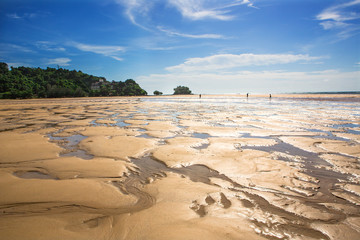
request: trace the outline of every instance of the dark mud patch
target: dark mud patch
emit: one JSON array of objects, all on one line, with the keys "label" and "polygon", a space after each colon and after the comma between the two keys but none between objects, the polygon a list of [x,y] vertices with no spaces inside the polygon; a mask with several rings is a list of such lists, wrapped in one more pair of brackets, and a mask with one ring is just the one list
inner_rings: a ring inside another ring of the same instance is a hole
[{"label": "dark mud patch", "polygon": [[209,168],[204,165],[198,164],[176,168],[170,168],[164,163],[156,159],[151,156],[146,156],[139,159],[132,158],[131,161],[133,163],[137,166],[140,172],[139,177],[144,182],[149,182],[148,178],[156,178],[166,176],[166,172],[170,172],[189,177],[190,180],[194,182],[200,182],[213,185],[210,178],[218,178],[227,181],[231,182],[233,184],[238,185],[226,176],[224,174],[220,174],[219,172]]}]

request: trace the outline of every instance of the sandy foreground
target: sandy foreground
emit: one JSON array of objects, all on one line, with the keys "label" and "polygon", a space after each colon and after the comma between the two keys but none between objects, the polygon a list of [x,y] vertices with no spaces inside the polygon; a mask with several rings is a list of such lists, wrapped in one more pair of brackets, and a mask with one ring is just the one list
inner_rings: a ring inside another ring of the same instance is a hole
[{"label": "sandy foreground", "polygon": [[169,96],[158,97],[1,100],[0,111],[0,239],[54,240],[129,239],[360,239],[360,114],[359,95],[273,95],[270,100],[267,95],[246,97],[234,95],[228,96]]}]

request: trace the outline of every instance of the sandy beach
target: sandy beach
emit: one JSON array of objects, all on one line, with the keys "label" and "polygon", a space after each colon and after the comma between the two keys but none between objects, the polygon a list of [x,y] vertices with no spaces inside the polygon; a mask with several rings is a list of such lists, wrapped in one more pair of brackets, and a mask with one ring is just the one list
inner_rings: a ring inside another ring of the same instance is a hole
[{"label": "sandy beach", "polygon": [[21,239],[34,240],[63,240],[180,239],[360,239],[360,95],[322,94],[282,94],[262,95],[250,95],[248,99],[243,95],[206,95],[170,96],[11,100],[0,100],[0,239],[9,240]]}]

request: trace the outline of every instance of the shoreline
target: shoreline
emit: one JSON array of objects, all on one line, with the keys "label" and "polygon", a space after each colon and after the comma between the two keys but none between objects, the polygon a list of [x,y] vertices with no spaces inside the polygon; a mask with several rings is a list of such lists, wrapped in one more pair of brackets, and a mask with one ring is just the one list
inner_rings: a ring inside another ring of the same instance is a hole
[{"label": "shoreline", "polygon": [[[271,94],[271,99],[282,99],[305,100],[317,100],[322,101],[326,100],[331,101],[349,101],[354,100],[355,102],[360,101],[360,94],[332,93],[280,93],[278,94]],[[140,99],[145,98],[171,98],[175,99],[184,98],[188,98],[199,99],[200,94],[180,95],[172,95],[158,95],[136,96],[110,96],[88,97],[81,97],[59,98],[41,98],[19,99],[0,99],[0,102],[4,102],[11,101],[15,102],[26,101],[40,101],[45,100],[49,101],[74,100],[87,100],[114,99],[118,98],[121,99],[128,98],[132,99],[136,98]],[[201,94],[201,99],[214,98],[252,99],[257,98],[269,98],[269,94],[249,94],[248,98],[245,94]]]},{"label": "shoreline", "polygon": [[[333,101],[356,102],[360,102],[360,94],[327,94],[329,93],[321,94],[323,93],[315,94],[310,94],[306,93],[302,94],[296,93],[292,94],[286,93],[281,94],[271,94],[271,100],[287,100],[285,99],[293,100],[301,100],[324,101]],[[246,97],[246,94],[201,94],[201,99],[218,98],[241,99],[270,99],[269,94],[249,94],[249,97]],[[151,96],[143,96],[140,98],[172,98],[177,99],[181,98],[194,99],[200,99],[198,94],[194,94],[192,95],[173,95]]]}]

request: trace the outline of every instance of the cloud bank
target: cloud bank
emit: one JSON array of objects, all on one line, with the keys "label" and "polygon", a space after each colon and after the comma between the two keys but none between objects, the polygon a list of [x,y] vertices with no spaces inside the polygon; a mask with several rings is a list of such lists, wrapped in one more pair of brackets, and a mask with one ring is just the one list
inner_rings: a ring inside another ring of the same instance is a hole
[{"label": "cloud bank", "polygon": [[[196,93],[236,93],[253,92],[255,88],[258,93],[264,93],[327,91],[335,89],[339,91],[348,91],[359,88],[359,81],[360,71],[345,72],[335,69],[330,69],[318,71],[265,70],[261,70],[261,66],[275,65],[279,68],[285,64],[301,63],[313,64],[326,57],[313,56],[301,54],[259,54],[247,53],[245,54],[220,54],[199,58],[190,58],[178,65],[166,67],[167,73],[159,74],[152,74],[145,76],[138,76],[137,78],[150,92],[154,90],[159,90],[166,93],[172,93],[173,86],[182,85],[188,86]],[[255,67],[254,70],[249,71],[249,67]]]},{"label": "cloud bank", "polygon": [[172,72],[188,72],[211,71],[225,69],[240,68],[238,67],[253,66],[269,65],[280,64],[285,64],[297,62],[301,61],[304,62],[310,62],[321,59],[323,57],[314,57],[307,55],[297,54],[299,55],[287,54],[256,54],[248,53],[246,54],[221,54],[200,58],[191,58],[187,59],[184,63],[174,66],[167,67],[166,70]]},{"label": "cloud bank", "polygon": [[174,86],[181,85],[189,86],[194,93],[220,94],[223,93],[243,93],[250,92],[265,93],[298,92],[333,91],[335,88],[338,91],[350,91],[359,88],[359,81],[360,71],[344,72],[334,69],[330,69],[322,71],[313,71],[309,72],[293,71],[240,71],[228,73],[202,73],[198,74],[186,73],[153,74],[146,76],[140,76],[136,78],[144,87],[150,91],[157,90],[171,94]]}]

